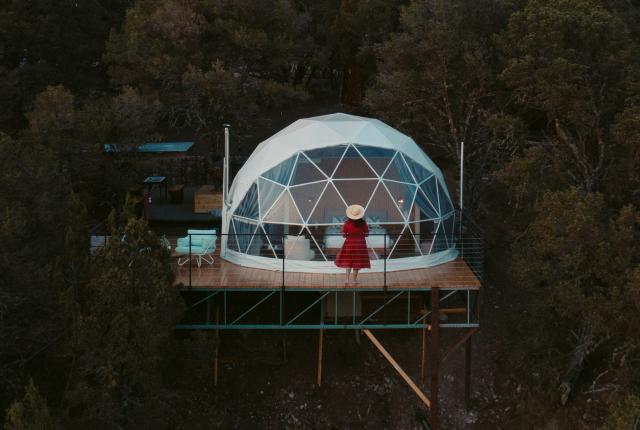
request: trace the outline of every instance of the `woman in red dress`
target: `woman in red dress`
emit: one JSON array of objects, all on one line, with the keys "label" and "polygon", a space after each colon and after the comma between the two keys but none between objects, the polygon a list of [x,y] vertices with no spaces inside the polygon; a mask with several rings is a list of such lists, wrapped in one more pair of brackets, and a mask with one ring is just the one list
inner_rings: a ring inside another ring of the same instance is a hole
[{"label": "woman in red dress", "polygon": [[370,268],[370,263],[366,240],[368,233],[368,226],[366,222],[363,218],[364,214],[364,208],[359,205],[352,205],[347,208],[346,214],[349,219],[344,224],[342,230],[342,235],[346,238],[342,247],[336,258],[335,262],[336,266],[346,269],[346,285],[350,284],[350,277],[352,270],[354,274],[353,281],[357,285],[357,277],[360,269],[365,268]]}]

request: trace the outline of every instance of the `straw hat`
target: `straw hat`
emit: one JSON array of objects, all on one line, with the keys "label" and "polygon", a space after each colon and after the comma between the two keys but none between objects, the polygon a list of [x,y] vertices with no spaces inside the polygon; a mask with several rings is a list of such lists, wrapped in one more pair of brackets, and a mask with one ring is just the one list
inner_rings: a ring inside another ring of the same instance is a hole
[{"label": "straw hat", "polygon": [[346,213],[347,217],[353,220],[358,220],[362,218],[363,218],[365,210],[364,209],[361,205],[355,204],[350,206],[346,209]]}]

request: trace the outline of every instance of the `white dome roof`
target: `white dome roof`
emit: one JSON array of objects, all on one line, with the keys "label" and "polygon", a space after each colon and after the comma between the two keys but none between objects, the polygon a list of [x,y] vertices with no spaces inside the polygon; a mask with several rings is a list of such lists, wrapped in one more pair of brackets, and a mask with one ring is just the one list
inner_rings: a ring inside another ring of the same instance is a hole
[{"label": "white dome roof", "polygon": [[395,150],[403,153],[435,174],[441,183],[445,184],[441,171],[415,142],[408,136],[387,125],[380,120],[341,113],[326,115],[298,120],[263,142],[257,147],[235,177],[229,194],[232,212],[236,208],[248,190],[256,181],[258,176],[299,152],[314,149],[350,143]]}]

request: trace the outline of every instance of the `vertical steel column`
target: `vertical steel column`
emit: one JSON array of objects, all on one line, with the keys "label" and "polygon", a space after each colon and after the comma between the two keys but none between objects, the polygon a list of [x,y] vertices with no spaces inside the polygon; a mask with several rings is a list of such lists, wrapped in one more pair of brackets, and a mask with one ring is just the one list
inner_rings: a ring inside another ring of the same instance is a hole
[{"label": "vertical steel column", "polygon": [[280,300],[279,313],[280,325],[284,325],[284,303],[285,281],[285,258],[286,254],[285,247],[285,236],[283,233],[282,238],[282,282],[280,294]]},{"label": "vertical steel column", "polygon": [[472,344],[472,340],[473,336],[470,336],[465,342],[465,405],[468,410],[470,405],[471,393],[471,362]]},{"label": "vertical steel column", "polygon": [[439,430],[439,406],[438,402],[439,366],[439,319],[440,315],[439,308],[439,287],[432,287],[431,292],[431,348],[430,377],[430,391],[431,397],[430,420],[430,430]]},{"label": "vertical steel column", "polygon": [[192,254],[192,236],[193,235],[189,234],[189,281],[189,289],[193,288],[192,287],[192,260],[191,262]]},{"label": "vertical steel column", "polygon": [[383,264],[383,278],[384,276],[383,283],[383,288],[386,293],[387,287],[387,276],[386,278],[387,272],[386,268],[387,264],[387,253],[386,244],[387,234],[385,231],[384,238],[384,250],[383,259],[384,257]]},{"label": "vertical steel column", "polygon": [[214,364],[214,386],[217,386],[218,380],[218,372],[219,350],[219,327],[218,329],[219,323],[219,308],[217,305],[216,310],[216,318],[215,341]]}]

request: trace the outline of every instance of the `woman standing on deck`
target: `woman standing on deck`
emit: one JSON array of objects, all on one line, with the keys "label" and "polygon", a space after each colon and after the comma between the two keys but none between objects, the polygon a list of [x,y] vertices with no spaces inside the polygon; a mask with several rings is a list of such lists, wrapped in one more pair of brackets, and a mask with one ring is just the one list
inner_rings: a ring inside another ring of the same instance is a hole
[{"label": "woman standing on deck", "polygon": [[346,280],[345,285],[350,284],[350,276],[353,269],[353,283],[357,284],[357,277],[360,269],[365,268],[370,268],[370,262],[365,238],[368,234],[368,226],[364,218],[364,208],[358,204],[347,207],[346,214],[349,219],[344,224],[342,230],[342,235],[346,238],[341,250],[338,254],[335,261],[336,267],[346,268]]}]

